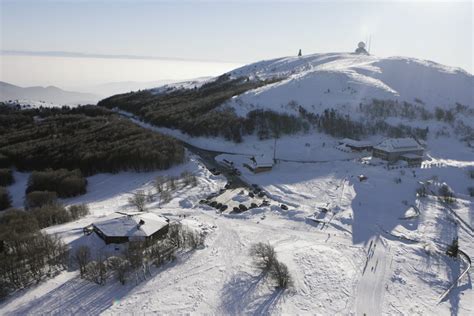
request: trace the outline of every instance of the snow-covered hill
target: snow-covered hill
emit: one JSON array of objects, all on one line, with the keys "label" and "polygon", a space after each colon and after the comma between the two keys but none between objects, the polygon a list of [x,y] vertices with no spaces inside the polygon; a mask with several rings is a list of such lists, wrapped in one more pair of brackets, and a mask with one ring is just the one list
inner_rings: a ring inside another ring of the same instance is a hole
[{"label": "snow-covered hill", "polygon": [[310,111],[317,112],[330,107],[349,107],[370,101],[375,98],[380,99],[389,99],[424,104],[431,109],[437,106],[446,107],[459,103],[469,106],[474,106],[474,79],[473,75],[459,68],[449,67],[429,61],[412,58],[400,57],[379,58],[375,56],[346,53],[327,53],[325,54],[315,54],[299,57],[288,57],[258,62],[233,70],[230,74],[236,77],[245,76],[262,79],[283,78],[282,81],[253,90],[233,98],[227,105],[233,107],[239,115],[244,115],[249,111],[259,108],[270,109],[282,112],[294,112],[295,108],[287,105],[293,101]]}]

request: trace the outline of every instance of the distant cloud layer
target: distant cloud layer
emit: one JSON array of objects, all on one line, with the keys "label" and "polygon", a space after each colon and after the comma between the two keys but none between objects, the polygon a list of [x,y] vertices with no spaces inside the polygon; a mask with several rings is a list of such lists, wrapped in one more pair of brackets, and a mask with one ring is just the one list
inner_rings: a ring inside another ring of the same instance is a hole
[{"label": "distant cloud layer", "polygon": [[146,58],[142,56],[105,55],[75,53],[47,52],[28,53],[19,51],[12,51],[8,54],[3,51],[0,57],[0,81],[6,82],[21,86],[45,86],[52,85],[67,89],[82,90],[83,87],[114,82],[144,82],[168,80],[172,81],[192,79],[199,77],[216,76],[242,65],[235,63],[217,62],[164,58]]},{"label": "distant cloud layer", "polygon": [[134,59],[161,60],[188,61],[211,62],[218,62],[227,63],[231,61],[221,61],[213,60],[197,59],[187,58],[171,57],[155,56],[137,55],[115,54],[105,54],[89,53],[77,52],[55,51],[36,51],[14,50],[0,50],[0,55],[27,56],[36,56],[59,57],[86,58],[96,58],[119,59]]}]

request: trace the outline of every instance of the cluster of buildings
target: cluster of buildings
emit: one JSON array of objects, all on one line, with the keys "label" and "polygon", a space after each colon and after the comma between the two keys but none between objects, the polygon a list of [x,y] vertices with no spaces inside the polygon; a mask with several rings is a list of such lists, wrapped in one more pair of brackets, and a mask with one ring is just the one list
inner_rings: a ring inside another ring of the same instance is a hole
[{"label": "cluster of buildings", "polygon": [[[169,227],[169,220],[165,217],[152,213],[140,212],[116,212],[89,226],[84,228],[84,234],[96,233],[106,244],[117,244],[126,243],[132,241],[151,241],[165,237],[167,235]],[[410,165],[420,165],[423,159],[424,149],[415,139],[409,138],[389,138],[384,140],[376,145],[373,145],[369,142],[344,138],[339,143],[353,151],[371,151],[373,157],[382,159],[392,163],[402,160],[407,162]],[[252,164],[246,166],[255,173],[258,173],[272,170],[274,163],[274,158],[269,155],[262,154],[251,157]]]},{"label": "cluster of buildings", "polygon": [[[414,138],[388,138],[375,145],[368,141],[363,141],[346,138],[339,141],[340,145],[344,146],[352,151],[367,151],[372,152],[372,157],[381,159],[393,163],[400,161],[405,161],[408,165],[413,166],[421,165],[424,154],[424,149]],[[273,157],[266,154],[259,154],[261,155],[256,155],[251,158],[251,164],[245,164],[245,166],[255,173],[259,173],[272,170],[275,161]]]},{"label": "cluster of buildings", "polygon": [[389,138],[384,140],[376,145],[372,145],[371,143],[364,141],[360,141],[346,138],[340,141],[340,145],[344,145],[354,151],[372,151],[372,155],[373,157],[382,159],[392,163],[399,161],[405,161],[410,165],[419,165],[423,162],[424,149],[414,138]]}]

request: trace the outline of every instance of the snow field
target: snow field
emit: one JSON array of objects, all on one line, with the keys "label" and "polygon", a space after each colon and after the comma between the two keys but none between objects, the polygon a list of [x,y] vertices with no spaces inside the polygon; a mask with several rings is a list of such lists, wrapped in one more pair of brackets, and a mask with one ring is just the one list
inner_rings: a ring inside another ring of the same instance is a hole
[{"label": "snow field", "polygon": [[[471,181],[466,174],[468,165],[456,164],[439,168],[415,169],[415,178],[411,169],[388,170],[380,166],[368,166],[355,161],[339,161],[320,163],[280,162],[271,172],[254,175],[241,165],[249,156],[221,155],[216,158],[233,160],[247,182],[258,184],[275,202],[288,204],[289,210],[283,210],[273,203],[271,207],[258,208],[240,215],[218,215],[214,209],[202,207],[198,201],[223,187],[226,182],[223,177],[211,175],[193,155],[188,163],[166,171],[143,173],[100,174],[89,178],[88,194],[64,201],[65,205],[88,203],[92,215],[77,221],[48,228],[47,233],[57,233],[71,246],[95,242],[82,236],[82,227],[115,211],[131,209],[127,199],[134,191],[153,191],[153,180],[159,175],[178,175],[185,169],[198,176],[199,186],[177,190],[168,204],[159,207],[158,199],[148,204],[149,211],[167,216],[208,232],[204,249],[179,255],[177,260],[153,271],[151,277],[137,285],[133,280],[123,287],[112,279],[103,287],[79,279],[76,272],[65,272],[30,289],[16,294],[0,306],[3,315],[92,313],[117,314],[144,313],[183,314],[353,314],[361,312],[385,314],[471,314],[474,309],[469,274],[453,292],[448,300],[437,305],[439,296],[457,276],[463,267],[436,253],[428,255],[425,244],[410,244],[384,234],[380,227],[390,232],[424,240],[436,250],[440,240],[448,242],[455,231],[459,234],[460,247],[470,255],[474,254],[472,238],[461,229],[455,230],[438,204],[430,200],[417,200],[414,194],[419,182],[437,177],[437,182],[447,182],[456,193],[461,192]],[[294,282],[293,288],[284,292],[279,291],[255,269],[248,254],[250,246],[256,242],[268,242],[274,246],[279,260],[288,266]],[[473,199],[463,195],[456,210],[468,221],[474,218]],[[317,225],[306,218],[315,212],[318,205],[330,208],[328,225]],[[414,204],[420,208],[421,216],[413,220],[401,220]],[[20,201],[22,192],[22,180],[10,188],[15,201]],[[357,179],[361,173],[369,177],[363,183]],[[402,183],[395,183],[394,178],[402,178]],[[28,175],[15,173],[22,179]]]}]

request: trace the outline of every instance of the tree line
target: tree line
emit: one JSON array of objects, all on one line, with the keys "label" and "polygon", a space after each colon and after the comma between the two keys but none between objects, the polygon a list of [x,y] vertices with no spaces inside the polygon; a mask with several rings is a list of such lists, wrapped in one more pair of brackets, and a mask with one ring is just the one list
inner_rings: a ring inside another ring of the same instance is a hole
[{"label": "tree line", "polygon": [[341,113],[337,110],[332,108],[326,109],[320,114],[315,114],[306,110],[300,106],[299,111],[300,116],[304,118],[314,127],[319,131],[330,135],[334,137],[344,137],[358,139],[371,135],[378,134],[383,134],[387,136],[396,138],[409,136],[421,139],[426,139],[429,129],[427,128],[419,128],[401,124],[396,125],[396,126],[389,124],[382,119],[366,120],[353,120],[349,115]]},{"label": "tree line", "polygon": [[44,279],[45,277],[54,275],[66,267],[67,259],[67,248],[60,238],[54,235],[49,235],[40,231],[40,227],[36,218],[29,213],[21,210],[9,210],[0,217],[0,298],[4,297],[15,290],[27,287]]},{"label": "tree line", "polygon": [[276,82],[279,79],[267,80],[250,80],[244,77],[232,78],[226,74],[213,81],[192,89],[179,89],[156,93],[151,90],[141,91],[118,95],[100,101],[98,105],[111,109],[116,107],[134,114],[146,122],[158,126],[178,129],[192,136],[203,136],[207,137],[216,136],[221,136],[229,140],[240,142],[246,133],[246,126],[253,123],[249,120],[238,116],[231,110],[218,108],[224,103],[234,96],[241,94],[249,90],[255,89],[264,85]]},{"label": "tree line", "polygon": [[40,229],[53,225],[75,220],[88,214],[89,210],[87,205],[74,205],[67,208],[57,203],[50,202],[45,204],[33,207],[26,210],[11,209],[3,213],[0,217],[0,299],[18,289],[24,288],[56,274],[67,267],[69,258],[68,248],[58,236],[45,233]]},{"label": "tree line", "polygon": [[0,122],[5,123],[0,125],[0,166],[14,166],[21,171],[43,170],[47,168],[58,169],[80,169],[86,176],[101,172],[118,172],[123,170],[146,171],[158,169],[166,169],[184,160],[184,149],[178,142],[170,137],[149,131],[130,122],[105,109],[94,106],[87,106],[70,109],[66,107],[57,109],[36,109],[20,110],[7,106],[1,106]]},{"label": "tree line", "polygon": [[78,169],[73,170],[61,169],[54,170],[50,169],[47,169],[43,171],[33,171],[30,176],[27,184],[26,193],[29,193],[35,191],[46,191],[55,192],[58,197],[65,198],[80,195],[86,193],[87,180]]}]

